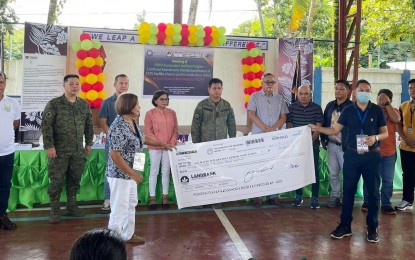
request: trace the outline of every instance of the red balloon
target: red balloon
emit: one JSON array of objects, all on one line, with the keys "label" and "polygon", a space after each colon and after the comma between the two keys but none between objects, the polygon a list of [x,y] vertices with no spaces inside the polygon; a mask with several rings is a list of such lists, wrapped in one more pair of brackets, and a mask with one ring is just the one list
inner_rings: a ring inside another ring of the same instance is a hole
[{"label": "red balloon", "polygon": [[78,71],[79,75],[85,77],[90,73],[89,67],[88,69],[86,66],[83,66],[79,68]]},{"label": "red balloon", "polygon": [[99,98],[95,99],[92,103],[94,108],[100,108],[103,101],[101,98]]},{"label": "red balloon", "polygon": [[246,63],[247,65],[251,65],[255,63],[254,58],[250,57],[247,57],[246,59]]},{"label": "red balloon", "polygon": [[204,27],[204,30],[206,35],[210,35],[212,32],[212,28],[208,26]]},{"label": "red balloon", "polygon": [[252,87],[251,87],[247,89],[249,95],[251,95],[256,92],[256,88]]},{"label": "red balloon", "polygon": [[248,102],[245,102],[245,105],[244,105],[247,110],[248,104]]},{"label": "red balloon", "polygon": [[88,52],[84,50],[80,50],[77,52],[77,56],[80,60],[84,60],[87,56],[88,58]]},{"label": "red balloon", "polygon": [[256,78],[261,79],[264,74],[264,72],[262,71],[258,71],[260,72],[255,73]]},{"label": "red balloon", "polygon": [[187,38],[190,34],[189,30],[187,28],[183,28],[182,26],[182,29],[181,34],[182,38]]},{"label": "red balloon", "polygon": [[160,32],[159,30],[159,33],[157,35],[158,44],[163,44],[165,39],[166,39],[166,35],[165,32]]},{"label": "red balloon", "polygon": [[263,58],[261,55],[258,56],[254,58],[255,63],[262,64],[264,59]]},{"label": "red balloon", "polygon": [[246,58],[242,58],[241,62],[243,66],[244,65],[246,64]]},{"label": "red balloon", "polygon": [[212,36],[208,35],[207,34],[204,38],[204,44],[205,46],[209,45],[212,41],[213,40]]},{"label": "red balloon", "polygon": [[91,85],[87,83],[83,83],[81,86],[81,90],[84,92],[87,92],[91,90],[92,89],[92,85]]},{"label": "red balloon", "polygon": [[80,35],[80,39],[81,41],[86,40],[91,40],[91,35],[87,33],[83,33]]},{"label": "red balloon", "polygon": [[263,89],[262,84],[259,88],[258,87],[256,92],[261,91]]},{"label": "red balloon", "polygon": [[252,81],[252,79],[253,81],[256,77],[255,73],[251,72],[248,72],[247,75],[247,79]]},{"label": "red balloon", "polygon": [[189,42],[187,38],[182,38],[181,42],[180,40],[180,45],[183,46],[188,46],[189,44]]},{"label": "red balloon", "polygon": [[246,47],[247,50],[251,50],[252,48],[256,48],[256,44],[253,42],[249,42]]},{"label": "red balloon", "polygon": [[102,73],[102,68],[100,66],[96,65],[90,68],[90,72],[96,75],[100,75],[98,74]]},{"label": "red balloon", "polygon": [[188,26],[187,24],[186,24],[182,24],[182,29],[186,28],[187,30]]},{"label": "red balloon", "polygon": [[102,91],[104,88],[104,86],[102,82],[97,82],[92,85],[92,89],[98,92]]},{"label": "red balloon", "polygon": [[93,108],[93,102],[90,100],[89,99],[85,99],[87,102],[90,108]]},{"label": "red balloon", "polygon": [[167,26],[167,25],[163,23],[159,23],[158,25],[159,33],[162,32],[164,32],[166,30]]},{"label": "red balloon", "polygon": [[100,52],[99,50],[95,48],[91,48],[88,52],[88,56],[94,58],[94,59],[98,57],[99,55],[100,57]]},{"label": "red balloon", "polygon": [[247,73],[243,73],[243,79],[246,80],[247,78]]}]

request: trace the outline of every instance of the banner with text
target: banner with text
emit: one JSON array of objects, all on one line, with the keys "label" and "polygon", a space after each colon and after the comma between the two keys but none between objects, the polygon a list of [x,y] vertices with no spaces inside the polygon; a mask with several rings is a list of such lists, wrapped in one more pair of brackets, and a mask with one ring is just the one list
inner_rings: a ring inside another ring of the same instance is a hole
[{"label": "banner with text", "polygon": [[43,111],[46,104],[51,99],[63,94],[64,90],[62,85],[66,69],[67,41],[68,39],[68,28],[54,25],[25,23],[25,36],[23,62],[23,80],[21,106],[21,130],[40,130],[40,123],[41,125]]},{"label": "banner with text", "polygon": [[209,142],[177,146],[177,150],[169,152],[172,174],[178,206],[180,208],[246,199],[291,191],[315,182],[314,167],[311,132],[310,127],[300,127],[260,134],[227,139]]},{"label": "banner with text", "polygon": [[145,46],[144,81],[143,96],[152,96],[156,90],[167,90],[171,96],[187,98],[203,97],[208,96],[208,85],[209,81],[213,76],[213,70],[214,50],[207,48],[167,47],[169,46]]}]

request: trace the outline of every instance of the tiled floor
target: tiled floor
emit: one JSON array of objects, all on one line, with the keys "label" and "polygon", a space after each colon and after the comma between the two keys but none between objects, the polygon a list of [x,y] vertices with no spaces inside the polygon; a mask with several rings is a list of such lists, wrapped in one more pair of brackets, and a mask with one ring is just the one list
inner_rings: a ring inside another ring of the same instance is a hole
[{"label": "tiled floor", "polygon": [[[257,260],[268,259],[415,259],[413,244],[415,240],[414,215],[412,211],[400,212],[395,216],[379,214],[380,224],[379,229],[380,243],[373,244],[366,241],[365,213],[360,211],[361,201],[356,202],[352,228],[353,236],[338,240],[331,239],[329,234],[337,225],[341,208],[330,209],[324,206],[324,201],[328,198],[323,198],[321,210],[311,210],[308,198],[302,207],[294,208],[288,200],[282,202],[282,207],[278,208],[268,205],[258,209],[245,202],[226,203],[222,210],[202,209],[186,209],[178,210],[174,206],[169,210],[160,209],[151,212],[144,206],[137,207],[136,226],[136,234],[146,237],[146,245],[127,245],[129,259],[253,259]],[[67,259],[73,242],[85,231],[98,227],[107,227],[108,215],[101,214],[98,206],[89,206],[83,209],[86,214],[83,218],[64,218],[63,223],[52,225],[47,222],[49,211],[44,209],[10,212],[9,217],[18,224],[18,229],[14,231],[0,230],[0,259],[18,260],[23,259]],[[396,198],[392,201],[397,204],[400,199]]]}]

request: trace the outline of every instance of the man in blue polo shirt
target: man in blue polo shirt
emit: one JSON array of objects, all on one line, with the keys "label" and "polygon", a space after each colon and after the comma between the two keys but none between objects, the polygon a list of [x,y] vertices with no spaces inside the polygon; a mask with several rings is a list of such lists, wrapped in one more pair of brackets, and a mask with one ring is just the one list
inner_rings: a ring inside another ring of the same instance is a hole
[{"label": "man in blue polo shirt", "polygon": [[[124,92],[128,92],[129,86],[129,78],[124,74],[120,74],[115,77],[114,86],[115,90],[115,94],[103,101],[99,115],[99,123],[105,134],[107,134],[109,128],[114,120],[117,116],[115,108],[115,102],[118,96]],[[106,175],[104,175],[104,201],[103,206],[101,209],[104,214],[110,211],[110,190]],[[108,159],[109,145],[106,139],[105,146],[105,150],[106,162]]]},{"label": "man in blue polo shirt", "polygon": [[312,130],[328,135],[334,135],[340,132],[344,127],[348,127],[349,133],[345,141],[346,145],[344,155],[343,180],[343,189],[342,212],[340,218],[340,223],[336,229],[331,233],[331,237],[337,239],[352,235],[351,228],[352,217],[354,202],[354,198],[359,180],[362,175],[366,184],[368,193],[368,214],[366,219],[367,229],[367,241],[375,243],[379,241],[378,230],[379,197],[380,175],[380,167],[381,157],[379,149],[380,141],[388,138],[388,133],[385,116],[381,107],[370,102],[371,96],[371,86],[369,82],[365,80],[358,80],[356,87],[356,91],[357,101],[344,109],[337,123],[331,128],[324,128],[313,125],[309,125]]}]

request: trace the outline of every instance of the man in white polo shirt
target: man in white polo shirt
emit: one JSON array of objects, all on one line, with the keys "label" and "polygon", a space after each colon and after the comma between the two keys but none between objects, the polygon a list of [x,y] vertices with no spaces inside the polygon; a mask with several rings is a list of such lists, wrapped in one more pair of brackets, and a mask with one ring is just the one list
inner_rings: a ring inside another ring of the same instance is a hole
[{"label": "man in white polo shirt", "polygon": [[10,194],[11,182],[13,173],[14,157],[14,130],[19,126],[20,116],[20,108],[18,102],[4,94],[6,86],[6,75],[0,71],[0,121],[2,125],[2,131],[0,131],[0,228],[7,230],[16,230],[16,224],[10,221],[10,220],[7,216],[6,211],[8,207],[8,202]]}]

